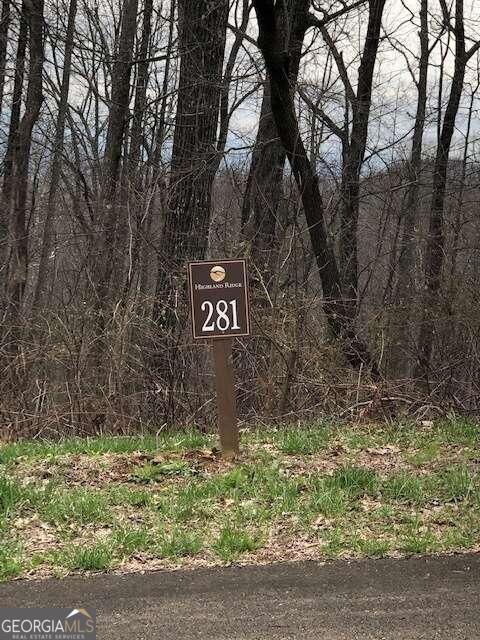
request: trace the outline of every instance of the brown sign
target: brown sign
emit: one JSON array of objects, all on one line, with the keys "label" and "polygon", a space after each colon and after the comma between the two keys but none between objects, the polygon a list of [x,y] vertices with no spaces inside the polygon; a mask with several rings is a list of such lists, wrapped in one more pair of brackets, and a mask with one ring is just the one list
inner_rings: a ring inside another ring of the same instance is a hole
[{"label": "brown sign", "polygon": [[235,260],[192,262],[188,263],[188,275],[193,333],[194,339],[242,336],[250,336],[249,305],[246,260]]}]

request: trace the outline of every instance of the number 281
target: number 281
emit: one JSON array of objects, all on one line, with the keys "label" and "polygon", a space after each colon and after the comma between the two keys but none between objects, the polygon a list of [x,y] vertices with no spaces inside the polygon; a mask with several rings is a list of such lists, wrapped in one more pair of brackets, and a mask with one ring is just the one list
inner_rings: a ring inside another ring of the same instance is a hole
[{"label": "number 281", "polygon": [[[235,300],[228,302],[224,300],[219,300],[215,306],[209,301],[204,301],[201,306],[201,310],[207,313],[207,317],[203,325],[202,330],[204,332],[213,332],[216,328],[220,331],[235,330],[239,330],[237,308],[237,301]],[[216,320],[213,319],[213,318],[215,310],[217,315]],[[229,317],[230,307],[231,309],[232,318]]]}]

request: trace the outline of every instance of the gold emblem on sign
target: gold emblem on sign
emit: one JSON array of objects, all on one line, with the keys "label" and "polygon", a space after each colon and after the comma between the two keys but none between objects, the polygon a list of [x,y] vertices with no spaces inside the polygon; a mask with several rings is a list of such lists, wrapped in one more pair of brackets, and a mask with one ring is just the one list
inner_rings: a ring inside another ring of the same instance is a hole
[{"label": "gold emblem on sign", "polygon": [[210,274],[210,276],[213,281],[218,283],[223,281],[225,279],[226,273],[224,268],[220,266],[215,266],[211,269]]}]

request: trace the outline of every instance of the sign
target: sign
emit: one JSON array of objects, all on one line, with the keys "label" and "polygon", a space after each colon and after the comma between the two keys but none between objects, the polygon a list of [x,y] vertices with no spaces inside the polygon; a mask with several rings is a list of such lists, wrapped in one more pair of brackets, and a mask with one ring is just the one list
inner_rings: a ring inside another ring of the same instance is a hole
[{"label": "sign", "polygon": [[236,260],[189,262],[188,267],[188,276],[190,296],[193,338],[198,339],[243,336],[250,336],[249,305],[246,260],[240,259]]},{"label": "sign", "polygon": [[91,608],[36,608],[0,607],[0,640],[56,640],[93,640],[97,637],[96,630],[96,612]]},{"label": "sign", "polygon": [[194,339],[212,339],[212,343],[217,399],[218,425],[223,458],[234,459],[239,455],[239,433],[236,414],[235,397],[234,370],[232,356],[233,337],[250,335],[249,305],[246,260],[233,260],[192,262],[188,263],[188,277],[193,335]]}]

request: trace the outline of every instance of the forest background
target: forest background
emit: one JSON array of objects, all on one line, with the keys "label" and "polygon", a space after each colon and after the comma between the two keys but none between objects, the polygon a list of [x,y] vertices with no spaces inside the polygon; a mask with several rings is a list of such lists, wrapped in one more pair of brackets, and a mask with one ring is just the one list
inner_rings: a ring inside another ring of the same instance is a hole
[{"label": "forest background", "polygon": [[247,257],[249,261],[254,337],[235,343],[238,411],[244,422],[308,420],[319,415],[381,414],[477,413],[480,402],[479,348],[480,171],[478,142],[480,11],[474,2],[459,0],[253,0],[22,0],[2,0],[0,23],[0,142],[1,164],[0,255],[1,295],[0,356],[0,432],[4,438],[121,432],[195,423],[206,429],[212,423],[215,409],[207,345],[192,342],[185,296],[186,262],[193,259]]}]

